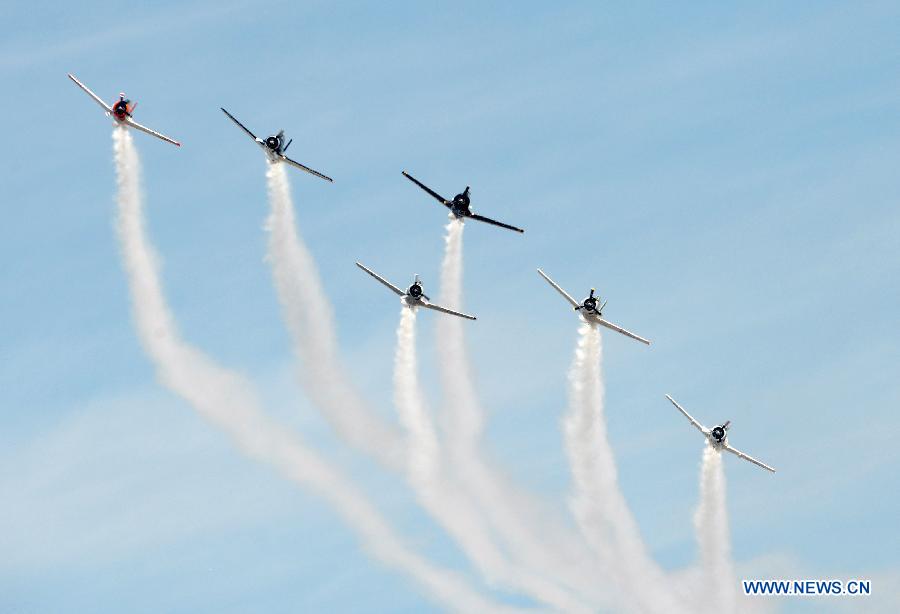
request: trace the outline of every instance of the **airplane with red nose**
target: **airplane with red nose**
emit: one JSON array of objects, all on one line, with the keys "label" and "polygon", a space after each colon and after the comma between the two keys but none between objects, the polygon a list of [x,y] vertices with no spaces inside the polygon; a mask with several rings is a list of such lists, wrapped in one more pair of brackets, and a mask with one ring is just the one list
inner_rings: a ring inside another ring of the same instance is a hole
[{"label": "airplane with red nose", "polygon": [[117,125],[126,126],[139,130],[164,141],[180,147],[181,143],[161,133],[140,124],[133,119],[133,112],[137,104],[130,101],[126,96],[124,92],[120,93],[118,99],[110,105],[103,100],[73,75],[69,72],[68,76],[71,80],[105,110],[107,116],[112,117]]}]

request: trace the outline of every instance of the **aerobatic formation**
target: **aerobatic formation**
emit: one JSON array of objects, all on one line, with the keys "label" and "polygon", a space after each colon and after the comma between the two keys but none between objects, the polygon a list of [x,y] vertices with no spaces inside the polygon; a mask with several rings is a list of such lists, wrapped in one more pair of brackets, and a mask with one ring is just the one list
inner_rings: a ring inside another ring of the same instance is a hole
[{"label": "aerobatic formation", "polygon": [[[401,429],[383,421],[353,385],[341,363],[331,307],[322,290],[314,260],[297,231],[285,164],[331,182],[329,177],[288,157],[284,131],[260,139],[223,107],[222,112],[261,148],[266,155],[269,202],[269,261],[282,310],[300,363],[300,378],[311,399],[344,442],[391,470],[403,474],[422,508],[433,517],[490,587],[523,595],[541,610],[572,612],[613,611],[642,612],[735,612],[753,608],[739,601],[730,550],[720,450],[774,473],[775,469],[729,445],[729,421],[708,429],[668,395],[664,396],[706,437],[695,526],[700,558],[692,576],[665,572],[651,557],[622,494],[605,425],[601,327],[648,345],[650,341],[606,319],[603,312],[607,302],[591,291],[580,303],[538,267],[537,273],[567,301],[580,322],[578,341],[569,375],[569,412],[563,421],[564,442],[572,474],[572,493],[568,505],[576,526],[550,516],[540,500],[509,481],[481,449],[484,417],[466,354],[462,319],[477,320],[462,310],[462,240],[464,224],[469,219],[522,233],[523,229],[472,212],[469,187],[449,200],[403,170],[403,175],[449,210],[438,303],[428,298],[418,274],[405,291],[358,261],[356,266],[400,297],[401,312],[394,369],[394,399]],[[316,493],[336,510],[374,558],[412,579],[436,603],[455,612],[529,611],[529,606],[510,607],[457,573],[417,554],[351,479],[302,440],[266,416],[250,382],[182,340],[164,294],[153,249],[144,226],[139,161],[129,127],[180,147],[181,143],[133,120],[135,105],[122,93],[110,105],[70,73],[68,77],[114,120],[113,138],[118,182],[118,232],[139,337],[162,382],[212,424],[226,433],[241,451]],[[429,412],[419,384],[415,344],[418,307],[438,312],[436,343],[440,355],[445,417],[438,425]],[[687,576],[697,577],[696,591],[683,588]]]}]

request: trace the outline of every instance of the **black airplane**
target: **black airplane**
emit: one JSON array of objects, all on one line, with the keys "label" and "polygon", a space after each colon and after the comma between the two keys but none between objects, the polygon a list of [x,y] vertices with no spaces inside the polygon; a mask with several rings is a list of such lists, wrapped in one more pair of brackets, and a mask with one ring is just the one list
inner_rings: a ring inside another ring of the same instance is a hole
[{"label": "black airplane", "polygon": [[467,186],[463,192],[457,195],[451,200],[446,199],[413,177],[404,170],[403,175],[422,189],[450,210],[457,219],[468,218],[483,222],[518,232],[523,234],[524,230],[511,225],[507,224],[473,213],[470,208],[470,198],[469,193],[470,187]]}]

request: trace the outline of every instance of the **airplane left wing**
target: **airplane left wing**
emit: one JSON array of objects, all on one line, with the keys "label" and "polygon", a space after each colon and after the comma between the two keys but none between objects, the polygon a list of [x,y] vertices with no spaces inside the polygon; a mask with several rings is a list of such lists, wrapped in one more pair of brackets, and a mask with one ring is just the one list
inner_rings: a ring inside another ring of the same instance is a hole
[{"label": "airplane left wing", "polygon": [[726,444],[722,447],[728,451],[737,456],[771,472],[774,473],[777,471],[775,469],[748,455],[734,448],[728,444]]},{"label": "airplane left wing", "polygon": [[138,123],[129,117],[127,117],[124,121],[127,125],[141,131],[167,142],[180,147],[181,143],[162,134]]},{"label": "airplane left wing", "polygon": [[705,435],[708,435],[708,430],[700,423],[695,419],[681,406],[673,399],[670,395],[666,394],[666,398],[689,420],[692,425]]},{"label": "airplane left wing", "polygon": [[579,303],[570,295],[555,282],[546,274],[538,267],[537,272],[573,306],[576,310],[579,306]]},{"label": "airplane left wing", "polygon": [[419,301],[419,306],[420,306],[437,311],[448,314],[464,318],[471,320],[476,320],[477,317],[466,314],[448,309],[428,302],[423,301]]},{"label": "airplane left wing", "polygon": [[105,102],[91,90],[85,85],[81,82],[72,74],[68,72],[68,77],[79,87],[86,93],[98,104],[108,113],[112,113],[112,107]]},{"label": "airplane left wing", "polygon": [[225,109],[220,107],[221,110],[239,127],[256,142],[261,143],[263,142],[245,126]]},{"label": "airplane left wing", "polygon": [[359,262],[356,262],[356,265],[371,276],[384,285],[400,296],[404,296],[406,294],[401,289],[395,286],[374,272],[363,265]]},{"label": "airplane left wing", "polygon": [[649,346],[652,342],[623,328],[606,320],[601,317],[596,317],[596,321],[603,326],[632,338]]},{"label": "airplane left wing", "polygon": [[524,233],[524,230],[514,226],[491,219],[484,216],[479,215],[475,214],[471,214],[466,217],[480,221],[500,227],[512,230],[520,233]]},{"label": "airplane left wing", "polygon": [[289,158],[283,154],[280,154],[281,159],[288,164],[307,172],[313,175],[323,179],[329,182],[333,182],[333,179],[327,176],[301,164]]},{"label": "airplane left wing", "polygon": [[446,207],[451,208],[449,201],[413,177],[408,173],[405,170],[401,172],[404,176],[430,195],[437,200]]}]

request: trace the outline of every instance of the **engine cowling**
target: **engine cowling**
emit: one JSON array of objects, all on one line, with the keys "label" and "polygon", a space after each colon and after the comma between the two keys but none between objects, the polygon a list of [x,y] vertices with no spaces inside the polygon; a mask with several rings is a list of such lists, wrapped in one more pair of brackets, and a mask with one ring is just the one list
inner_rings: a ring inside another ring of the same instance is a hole
[{"label": "engine cowling", "polygon": [[596,299],[592,298],[588,298],[584,300],[583,305],[584,308],[589,311],[593,311],[596,310],[596,306],[597,304]]},{"label": "engine cowling", "polygon": [[720,426],[715,426],[712,430],[711,434],[716,441],[722,441],[725,436],[725,429]]},{"label": "engine cowling", "polygon": [[266,146],[273,150],[278,151],[280,144],[278,138],[274,136],[270,136],[265,140]]},{"label": "engine cowling", "polygon": [[419,298],[423,292],[421,287],[417,284],[413,284],[408,290],[408,294],[414,298]]}]

